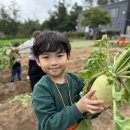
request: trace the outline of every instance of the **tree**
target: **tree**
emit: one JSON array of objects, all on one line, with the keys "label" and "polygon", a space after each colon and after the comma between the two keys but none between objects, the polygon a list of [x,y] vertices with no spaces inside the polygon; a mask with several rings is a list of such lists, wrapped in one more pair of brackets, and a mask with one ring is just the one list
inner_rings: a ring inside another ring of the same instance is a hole
[{"label": "tree", "polygon": [[31,36],[33,31],[39,29],[40,29],[41,24],[40,26],[39,20],[33,20],[29,18],[25,20],[23,21],[25,22],[21,22],[18,18],[19,18],[19,13],[20,11],[18,7],[16,2],[14,1],[12,1],[10,5],[7,7],[3,5],[0,5],[0,38],[4,39],[7,38],[14,38],[18,37],[21,38],[26,37],[26,38]]},{"label": "tree", "polygon": [[57,25],[57,30],[62,31],[62,32],[65,31],[65,30],[67,26],[66,27],[66,22],[68,15],[67,10],[65,6],[65,3],[63,2],[59,2],[58,6],[56,6],[57,10],[57,12],[55,12],[57,18],[57,22],[58,26]]},{"label": "tree", "polygon": [[67,23],[67,31],[76,31],[77,21],[79,13],[83,12],[82,11],[82,7],[80,5],[79,7],[77,3],[75,3],[72,7],[72,8],[68,17],[68,20],[66,21]]},{"label": "tree", "polygon": [[19,23],[17,19],[19,10],[17,9],[16,4],[16,3],[12,2],[10,8],[6,8],[3,6],[0,7],[0,31],[4,33],[4,34],[9,36],[16,35],[16,34],[18,31],[18,25]]},{"label": "tree", "polygon": [[94,7],[96,8],[92,8],[90,9],[85,11],[83,14],[85,18],[81,21],[81,25],[84,26],[88,26],[93,29],[94,35],[94,39],[96,35],[95,34],[97,33],[99,25],[103,25],[107,24],[111,22],[111,17],[107,11],[102,9],[98,7]]},{"label": "tree", "polygon": [[107,5],[108,3],[112,3],[120,1],[118,0],[98,0],[97,3],[99,5]]},{"label": "tree", "polygon": [[109,3],[112,3],[120,1],[121,0],[95,0],[97,1],[93,0],[83,0],[86,1],[90,6],[91,8],[94,4],[95,3],[98,5],[105,5]]},{"label": "tree", "polygon": [[67,31],[75,31],[76,29],[77,21],[76,21],[78,17],[78,14],[82,11],[82,7],[80,5],[79,7],[77,3],[75,3],[72,7],[72,8],[68,14],[68,12],[64,2],[64,0],[61,3],[60,0],[56,6],[55,4],[55,8],[56,10],[52,12],[50,11],[49,10],[49,15],[50,15],[49,19],[45,21],[44,22],[41,27],[41,29],[48,29],[62,31],[60,32]]},{"label": "tree", "polygon": [[49,15],[50,15],[49,19],[45,21],[42,25],[42,29],[47,28],[48,29],[61,31],[62,32],[67,30],[67,22],[66,22],[68,17],[68,13],[66,8],[65,5],[64,0],[62,1],[63,2],[59,1],[57,6],[56,4],[55,7],[56,10],[52,12],[50,10]]},{"label": "tree", "polygon": [[28,37],[32,36],[32,32],[34,32],[36,30],[40,29],[40,25],[38,20],[33,20],[28,18],[28,19],[23,22],[25,23],[20,23],[19,26],[19,31],[17,35],[20,37],[24,36],[22,37]]}]

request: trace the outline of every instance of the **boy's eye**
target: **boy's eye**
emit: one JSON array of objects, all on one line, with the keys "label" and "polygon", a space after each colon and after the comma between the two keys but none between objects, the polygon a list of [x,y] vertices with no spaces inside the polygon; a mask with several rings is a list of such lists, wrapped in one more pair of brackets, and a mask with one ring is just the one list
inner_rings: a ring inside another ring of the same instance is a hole
[{"label": "boy's eye", "polygon": [[42,56],[43,59],[47,59],[49,57],[47,56]]},{"label": "boy's eye", "polygon": [[58,57],[62,57],[63,55],[64,54],[59,54]]}]

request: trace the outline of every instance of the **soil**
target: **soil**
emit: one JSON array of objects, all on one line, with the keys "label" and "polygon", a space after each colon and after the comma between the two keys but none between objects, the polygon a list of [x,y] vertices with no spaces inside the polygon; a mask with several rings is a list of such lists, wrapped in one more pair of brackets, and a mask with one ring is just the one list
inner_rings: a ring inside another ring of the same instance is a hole
[{"label": "soil", "polygon": [[[34,113],[31,102],[30,103],[28,107],[23,107],[21,103],[17,101],[12,103],[13,104],[5,104],[4,101],[15,96],[16,95],[23,93],[31,92],[30,85],[28,80],[26,80],[28,64],[28,61],[27,54],[22,54],[22,68],[23,80],[24,81],[20,82],[16,80],[14,83],[15,84],[10,84],[9,81],[10,70],[8,70],[8,69],[3,72],[2,78],[0,86],[0,130],[36,130],[37,124],[37,120]],[[73,49],[72,52],[68,67],[68,71],[74,72],[76,73],[80,71],[85,62],[86,62],[90,52],[97,48],[96,47],[93,47],[89,48],[80,49],[82,48]],[[112,112],[112,108],[106,110],[99,115],[99,117],[93,120],[92,121],[93,126],[93,130],[113,130],[112,123],[113,119]],[[130,116],[130,108],[124,100],[121,110],[121,111],[124,115],[129,116]],[[111,50],[111,58],[115,52],[122,51],[122,49],[120,48],[115,48]]]}]

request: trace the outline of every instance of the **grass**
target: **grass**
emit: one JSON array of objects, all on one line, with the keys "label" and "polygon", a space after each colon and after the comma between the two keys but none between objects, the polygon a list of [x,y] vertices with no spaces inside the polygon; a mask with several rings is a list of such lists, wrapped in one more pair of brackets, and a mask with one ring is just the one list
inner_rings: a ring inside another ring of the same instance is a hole
[{"label": "grass", "polygon": [[[96,40],[91,40],[77,39],[71,39],[70,41],[72,48],[82,48],[87,47],[94,46],[96,42]],[[110,40],[110,43],[115,43],[118,41],[116,40]]]},{"label": "grass", "polygon": [[96,43],[95,42],[94,40],[88,40],[76,39],[72,39],[74,40],[70,40],[70,42],[72,46],[72,48],[80,48],[92,46]]},{"label": "grass", "polygon": [[10,39],[6,40],[0,40],[1,45],[2,44],[7,43],[17,42],[21,42],[21,43],[26,41],[28,39],[23,39],[15,38],[17,39],[12,39],[8,40]]}]

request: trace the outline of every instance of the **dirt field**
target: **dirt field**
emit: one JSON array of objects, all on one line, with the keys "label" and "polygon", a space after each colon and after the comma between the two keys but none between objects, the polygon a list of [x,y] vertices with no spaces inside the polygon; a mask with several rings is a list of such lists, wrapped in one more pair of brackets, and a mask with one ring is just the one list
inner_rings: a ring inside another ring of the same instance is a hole
[{"label": "dirt field", "polygon": [[[0,130],[36,130],[37,123],[35,115],[32,108],[31,101],[28,107],[26,108],[23,107],[20,102],[14,102],[14,103],[10,105],[6,104],[2,104],[4,100],[15,96],[21,93],[31,92],[29,83],[26,79],[27,71],[27,63],[28,63],[27,59],[27,55],[23,54],[22,57],[22,67],[23,77],[23,81],[21,82],[16,81],[13,85],[11,85],[8,83],[7,82],[9,81],[10,71],[8,70],[6,70],[3,74],[0,86]],[[69,63],[68,70],[72,72],[79,72],[86,61],[89,54],[93,49],[97,49],[94,47],[90,48],[78,49],[73,49],[72,51],[71,58]],[[109,109],[105,111],[104,111],[100,116],[92,121],[93,126],[93,130],[113,130],[112,125],[112,111],[113,110]],[[121,110],[124,115],[130,116],[130,109],[127,104],[128,103],[123,102],[123,106]],[[118,48],[111,50],[111,57],[115,52],[120,51],[122,50]]]}]

